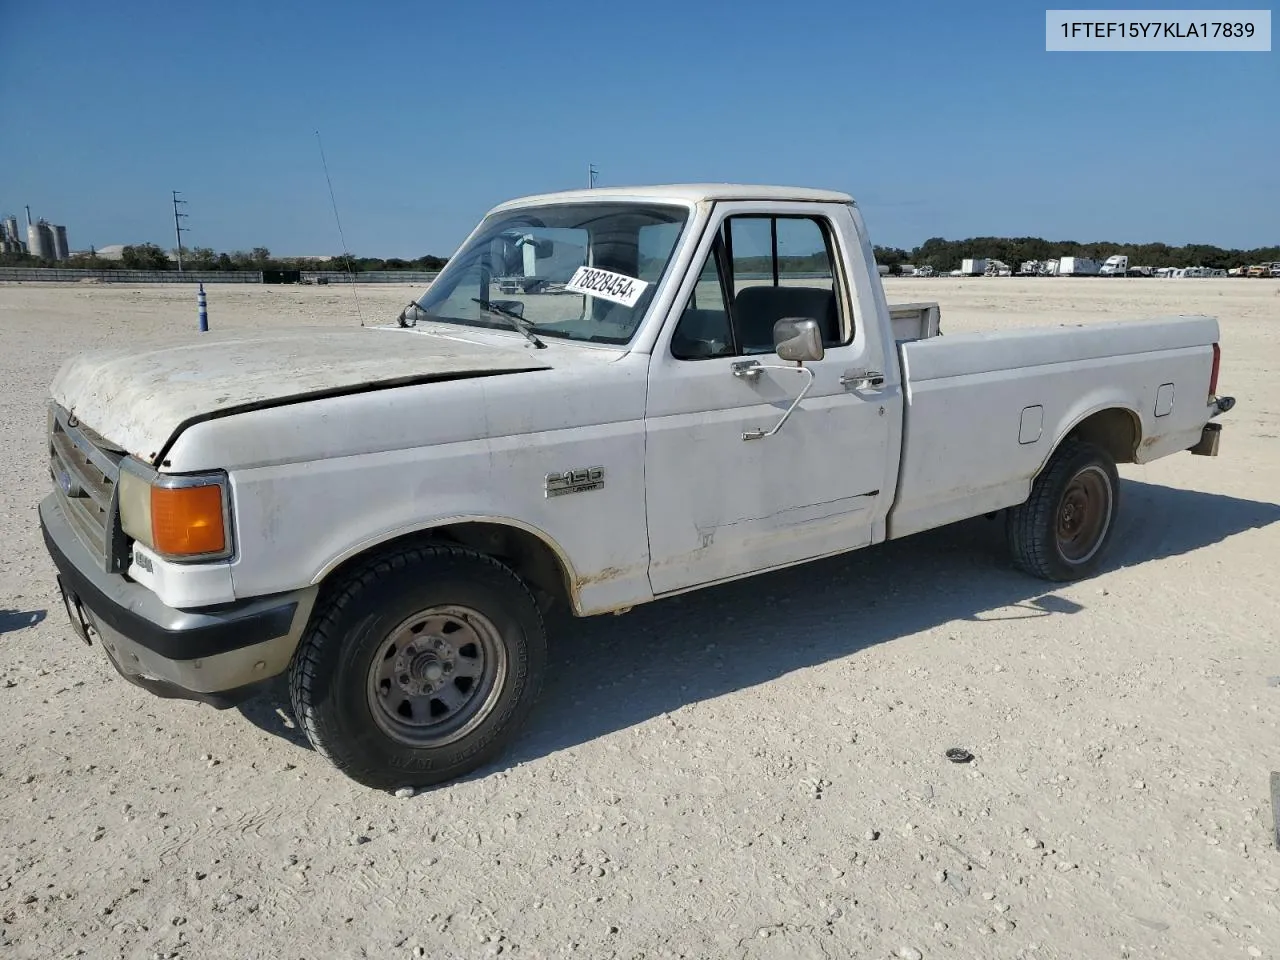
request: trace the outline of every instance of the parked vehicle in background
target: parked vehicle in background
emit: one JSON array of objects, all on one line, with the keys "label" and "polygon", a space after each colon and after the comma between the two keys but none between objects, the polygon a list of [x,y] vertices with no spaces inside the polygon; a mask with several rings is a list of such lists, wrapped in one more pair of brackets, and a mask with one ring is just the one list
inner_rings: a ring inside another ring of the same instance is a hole
[{"label": "parked vehicle in background", "polygon": [[987,260],[982,258],[975,259],[971,258],[966,258],[961,261],[960,275],[967,276],[980,276],[984,275],[987,265]]},{"label": "parked vehicle in background", "polygon": [[1127,275],[1129,259],[1127,255],[1114,255],[1107,258],[1100,267],[1098,272],[1100,276],[1109,277],[1122,277]]},{"label": "parked vehicle in background", "polygon": [[1122,506],[1116,463],[1147,463],[1183,451],[1215,457],[1228,398],[1218,398],[1219,327],[1215,318],[1186,316],[941,336],[937,303],[888,304],[861,213],[848,194],[795,188],[697,184],[574,191],[513,200],[490,210],[423,294],[385,326],[203,334],[171,343],[86,353],[67,360],[52,383],[46,444],[53,490],[39,505],[39,521],[73,631],[101,648],[122,676],[154,693],[231,705],[286,674],[295,715],[312,746],[351,779],[382,790],[447,782],[493,760],[524,725],[548,666],[547,612],[594,616],[1001,511],[1012,566],[1044,581],[1074,581],[1100,570]]},{"label": "parked vehicle in background", "polygon": [[1064,276],[1096,276],[1101,268],[1097,261],[1088,258],[1078,257],[1063,257],[1058,260],[1057,275]]}]

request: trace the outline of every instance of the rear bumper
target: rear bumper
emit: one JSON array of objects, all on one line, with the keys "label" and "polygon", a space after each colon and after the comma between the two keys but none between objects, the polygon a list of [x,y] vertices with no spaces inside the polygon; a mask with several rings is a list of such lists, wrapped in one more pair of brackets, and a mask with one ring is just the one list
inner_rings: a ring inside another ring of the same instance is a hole
[{"label": "rear bumper", "polygon": [[56,495],[49,495],[38,508],[45,545],[58,572],[58,583],[72,628],[87,644],[97,637],[113,666],[124,678],[159,696],[199,700],[222,708],[246,700],[261,685],[286,669],[310,616],[317,591],[316,587],[193,610],[169,608],[147,589],[121,575],[106,573],[71,528]]}]

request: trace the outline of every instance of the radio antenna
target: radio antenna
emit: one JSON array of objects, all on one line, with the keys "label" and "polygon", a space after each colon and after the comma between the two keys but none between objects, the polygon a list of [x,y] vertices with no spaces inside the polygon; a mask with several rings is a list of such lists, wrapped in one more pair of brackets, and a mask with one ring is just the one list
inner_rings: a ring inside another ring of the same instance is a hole
[{"label": "radio antenna", "polygon": [[319,131],[315,132],[324,171],[341,243],[343,248],[345,266],[346,266],[355,303],[356,310],[361,326],[364,326],[361,308],[359,302],[355,278],[352,268],[352,259],[346,244],[337,208],[336,201]]}]

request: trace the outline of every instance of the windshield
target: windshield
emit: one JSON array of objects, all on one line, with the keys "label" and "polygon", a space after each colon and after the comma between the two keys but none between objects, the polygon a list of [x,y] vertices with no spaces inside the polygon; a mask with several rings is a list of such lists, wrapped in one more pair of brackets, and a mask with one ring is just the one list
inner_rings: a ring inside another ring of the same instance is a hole
[{"label": "windshield", "polygon": [[539,338],[556,338],[624,345],[632,338],[651,302],[689,215],[686,207],[618,202],[580,202],[526,208],[487,217],[472,239],[450,261],[416,304],[428,320],[507,329],[521,325]]}]

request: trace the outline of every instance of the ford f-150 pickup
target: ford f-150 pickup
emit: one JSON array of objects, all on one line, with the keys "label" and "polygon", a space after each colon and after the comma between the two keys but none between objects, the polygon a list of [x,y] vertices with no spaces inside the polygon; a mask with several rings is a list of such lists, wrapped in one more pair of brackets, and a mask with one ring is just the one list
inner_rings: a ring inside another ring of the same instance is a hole
[{"label": "ford f-150 pickup", "polygon": [[577,617],[621,611],[659,598],[876,544],[978,515],[1003,513],[1013,565],[1033,576],[1064,582],[1097,572],[1120,509],[1116,463],[1146,463],[1181,451],[1217,455],[1221,414],[1235,401],[1216,395],[1220,353],[1217,320],[1189,315],[942,337],[937,304],[888,305],[861,214],[850,195],[810,189],[718,184],[580,190],[504,202],[484,216],[423,295],[382,326],[194,334],[185,340],[72,356],[52,383],[47,442],[54,487],[38,515],[74,632],[101,645],[120,674],[153,693],[231,706],[286,673],[294,712],[313,746],[353,780],[384,790],[451,780],[495,758],[528,716],[548,657],[543,615],[558,603]]}]

